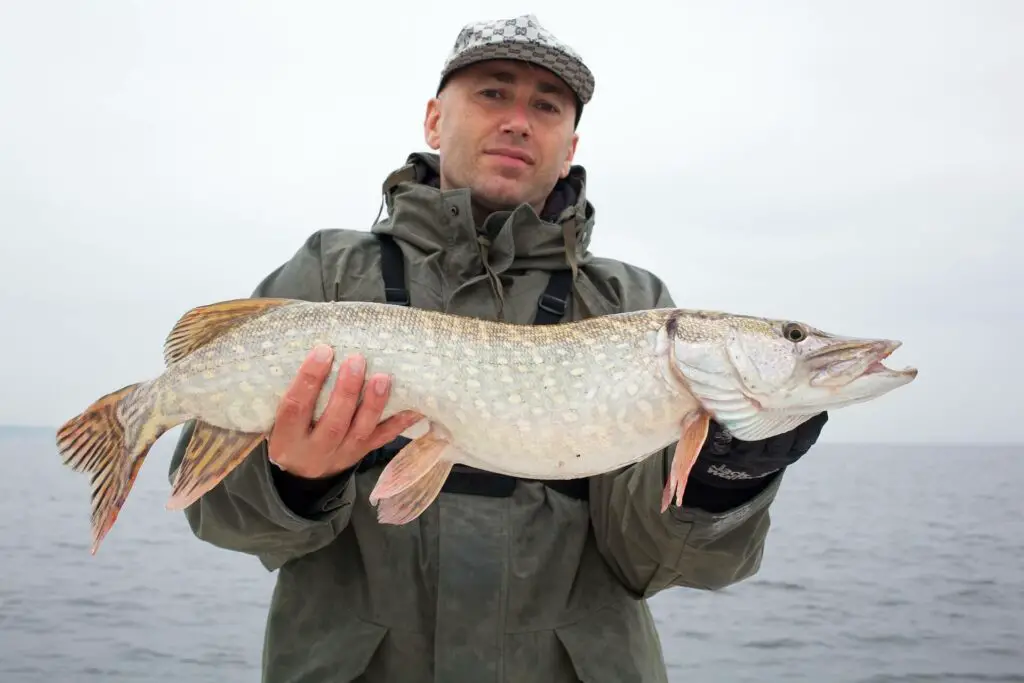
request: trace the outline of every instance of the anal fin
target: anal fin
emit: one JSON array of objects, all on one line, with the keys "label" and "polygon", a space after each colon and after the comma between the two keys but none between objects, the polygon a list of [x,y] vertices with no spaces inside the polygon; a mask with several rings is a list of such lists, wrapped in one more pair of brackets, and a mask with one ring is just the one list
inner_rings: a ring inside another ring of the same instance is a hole
[{"label": "anal fin", "polygon": [[243,432],[225,429],[198,421],[176,475],[171,495],[166,506],[168,510],[181,510],[192,504],[204,494],[213,488],[248,456],[264,437],[263,433]]},{"label": "anal fin", "polygon": [[661,513],[665,512],[673,501],[677,506],[682,504],[687,479],[707,436],[711,416],[703,410],[697,410],[687,414],[682,421],[681,436],[676,446],[668,480],[664,488],[661,503]]},{"label": "anal fin", "polygon": [[454,464],[452,460],[442,457],[451,446],[447,438],[441,435],[432,424],[427,432],[410,442],[386,465],[369,497],[369,502],[377,507],[378,522],[389,524],[405,524],[417,518],[436,499]]}]

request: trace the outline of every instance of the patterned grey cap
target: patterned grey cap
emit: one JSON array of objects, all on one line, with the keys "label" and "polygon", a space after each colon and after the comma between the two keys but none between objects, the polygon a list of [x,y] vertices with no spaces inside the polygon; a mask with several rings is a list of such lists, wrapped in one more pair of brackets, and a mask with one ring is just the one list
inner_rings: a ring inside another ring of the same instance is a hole
[{"label": "patterned grey cap", "polygon": [[579,55],[542,26],[533,14],[511,18],[476,22],[465,25],[460,32],[441,73],[441,85],[454,70],[476,62],[493,59],[504,59],[525,61],[544,67],[562,78],[571,87],[583,105],[591,99],[594,89],[594,77]]}]

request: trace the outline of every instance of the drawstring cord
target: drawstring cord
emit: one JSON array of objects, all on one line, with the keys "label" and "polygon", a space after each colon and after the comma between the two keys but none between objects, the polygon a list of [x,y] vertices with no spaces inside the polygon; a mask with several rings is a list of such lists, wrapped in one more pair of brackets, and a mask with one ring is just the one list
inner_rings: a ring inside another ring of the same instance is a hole
[{"label": "drawstring cord", "polygon": [[480,247],[482,263],[493,293],[499,304],[498,319],[503,320],[505,303],[504,298],[504,289],[499,277],[492,268],[489,262],[489,249],[492,243],[488,236],[477,234],[477,241]]}]

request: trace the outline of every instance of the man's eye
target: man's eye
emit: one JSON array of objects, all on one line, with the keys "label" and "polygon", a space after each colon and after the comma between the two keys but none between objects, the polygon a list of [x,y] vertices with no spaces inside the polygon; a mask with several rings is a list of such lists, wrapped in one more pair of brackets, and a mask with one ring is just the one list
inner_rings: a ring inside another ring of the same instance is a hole
[{"label": "man's eye", "polygon": [[495,89],[486,89],[480,92],[486,97],[500,97],[501,93]]}]

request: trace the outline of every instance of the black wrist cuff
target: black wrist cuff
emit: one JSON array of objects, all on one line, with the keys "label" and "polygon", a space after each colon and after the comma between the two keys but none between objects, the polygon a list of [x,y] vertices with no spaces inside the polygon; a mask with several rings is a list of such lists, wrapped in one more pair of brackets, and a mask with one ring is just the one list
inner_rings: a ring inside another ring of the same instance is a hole
[{"label": "black wrist cuff", "polygon": [[347,470],[333,476],[315,479],[304,478],[285,471],[271,464],[272,479],[280,497],[286,506],[297,514],[304,516],[312,511],[320,500],[352,474],[352,470]]}]

